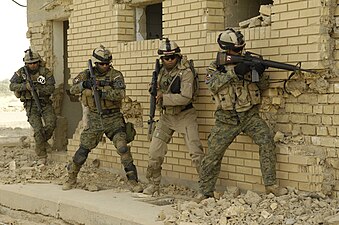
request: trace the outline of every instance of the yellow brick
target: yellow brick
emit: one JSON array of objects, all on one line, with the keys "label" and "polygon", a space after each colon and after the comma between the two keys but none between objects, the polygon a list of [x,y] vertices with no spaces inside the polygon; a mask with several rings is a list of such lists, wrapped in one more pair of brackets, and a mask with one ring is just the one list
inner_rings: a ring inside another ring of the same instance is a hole
[{"label": "yellow brick", "polygon": [[236,166],[236,171],[237,173],[246,174],[252,174],[252,169],[247,167],[241,166]]},{"label": "yellow brick", "polygon": [[291,163],[287,164],[279,163],[278,166],[279,170],[287,172],[299,172],[299,166],[294,164],[289,164]]},{"label": "yellow brick", "polygon": [[229,178],[230,180],[239,181],[244,181],[245,175],[241,174],[237,174],[236,172],[236,174],[232,173],[229,173]]},{"label": "yellow brick", "polygon": [[234,157],[231,158],[230,156],[229,160],[229,164],[234,165],[244,165],[244,160],[243,159],[233,158]]},{"label": "yellow brick", "polygon": [[185,166],[177,165],[173,165],[173,171],[184,173],[185,171]]},{"label": "yellow brick", "polygon": [[245,181],[251,183],[260,184],[262,180],[262,178],[258,176],[249,175],[245,175]]}]

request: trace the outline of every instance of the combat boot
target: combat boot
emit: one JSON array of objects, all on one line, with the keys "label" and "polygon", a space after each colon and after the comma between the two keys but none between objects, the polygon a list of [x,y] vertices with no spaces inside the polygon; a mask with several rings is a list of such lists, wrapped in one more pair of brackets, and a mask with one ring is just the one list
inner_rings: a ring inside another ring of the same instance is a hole
[{"label": "combat boot", "polygon": [[158,196],[160,193],[160,185],[156,184],[150,184],[143,190],[143,194],[155,196]]},{"label": "combat boot", "polygon": [[143,192],[143,188],[142,186],[138,181],[134,180],[128,180],[128,183],[130,191],[136,193],[141,193]]},{"label": "combat boot", "polygon": [[129,186],[130,191],[132,192],[141,193],[143,191],[143,187],[142,186],[138,181],[138,177],[136,168],[134,164],[132,163],[127,167],[126,166],[125,170],[128,182],[127,180],[127,182]]},{"label": "combat boot", "polygon": [[47,156],[45,157],[38,157],[40,158],[36,161],[36,165],[39,166],[47,165]]},{"label": "combat boot", "polygon": [[286,195],[288,192],[289,191],[285,188],[283,188],[279,186],[276,184],[272,185],[270,185],[265,187],[266,191],[266,194],[270,194],[271,193],[275,195],[277,197],[284,195]]},{"label": "combat boot", "polygon": [[70,162],[67,167],[68,172],[68,176],[67,179],[63,185],[62,190],[69,190],[75,188],[77,181],[77,176],[80,170],[81,166],[78,165],[73,162]]},{"label": "combat boot", "polygon": [[154,178],[149,178],[149,182],[148,186],[144,189],[143,194],[155,196],[159,196],[160,194],[160,188],[161,176]]},{"label": "combat boot", "polygon": [[200,192],[195,196],[194,197],[194,201],[198,203],[200,203],[202,200],[210,198],[213,198],[213,194],[211,195],[212,194],[207,195]]}]

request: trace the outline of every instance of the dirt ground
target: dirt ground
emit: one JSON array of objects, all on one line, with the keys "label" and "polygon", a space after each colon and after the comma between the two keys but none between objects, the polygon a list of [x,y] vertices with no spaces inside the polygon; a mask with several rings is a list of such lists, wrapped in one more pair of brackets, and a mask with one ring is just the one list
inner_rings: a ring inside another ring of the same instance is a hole
[{"label": "dirt ground", "polygon": [[[166,225],[251,225],[288,224],[292,225],[331,224],[339,224],[339,203],[337,199],[332,199],[320,193],[309,193],[301,192],[292,188],[288,188],[289,194],[281,197],[248,191],[244,191],[234,187],[228,187],[224,193],[215,193],[218,199],[206,199],[199,203],[192,200],[196,192],[190,188],[173,185],[162,186],[161,196],[150,198],[150,203],[163,204],[171,204],[173,210],[159,213],[158,219]],[[66,177],[65,163],[57,163],[50,160],[46,166],[36,166],[34,152],[30,143],[32,132],[27,124],[21,103],[10,97],[0,97],[1,106],[0,111],[0,184],[27,183],[53,183],[61,185]],[[98,191],[106,189],[113,189],[117,191],[127,191],[126,178],[99,167],[94,163],[88,162],[79,173],[78,188],[90,191]],[[0,224],[36,225],[45,224],[67,224],[62,221],[26,214],[0,207]],[[11,118],[8,113],[14,115],[15,119]]]}]

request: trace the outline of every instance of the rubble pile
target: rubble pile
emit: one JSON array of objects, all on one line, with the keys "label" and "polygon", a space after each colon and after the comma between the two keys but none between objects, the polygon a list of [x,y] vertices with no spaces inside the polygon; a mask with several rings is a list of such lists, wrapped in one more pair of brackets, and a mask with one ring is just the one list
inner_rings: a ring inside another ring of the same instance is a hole
[{"label": "rubble pile", "polygon": [[[276,197],[272,194],[267,195],[250,191],[241,191],[235,187],[228,187],[224,193],[215,193],[216,199],[211,198],[198,202],[193,198],[197,194],[196,190],[186,187],[175,185],[162,185],[160,196],[154,197],[143,197],[138,199],[157,205],[172,205],[171,210],[162,211],[155,220],[161,221],[165,225],[273,225],[277,224],[296,225],[330,225],[339,224],[339,203],[337,199],[332,199],[321,193],[310,193],[302,192],[292,188],[288,188],[289,192],[286,196]],[[12,145],[7,143],[2,145],[0,149],[0,184],[27,183],[53,183],[61,185],[66,178],[67,173],[66,168],[66,163],[58,163],[49,161],[47,165],[36,165],[34,152],[31,146],[25,144],[25,139],[19,139],[22,141]],[[99,167],[100,163],[96,160],[88,160],[79,173],[77,188],[92,191],[98,191],[108,189],[113,189],[118,192],[129,192],[125,176],[121,174],[117,174]]]},{"label": "rubble pile", "polygon": [[204,225],[269,225],[277,224],[296,225],[329,224],[339,224],[338,203],[338,199],[331,199],[321,194],[308,193],[289,188],[289,194],[280,197],[276,197],[272,194],[258,194],[249,190],[246,193],[237,195],[237,188],[231,188],[216,200],[212,198],[203,200],[199,203],[192,201],[180,201],[173,206],[173,212],[162,212],[159,216],[164,222],[165,225],[191,225],[195,224]]}]

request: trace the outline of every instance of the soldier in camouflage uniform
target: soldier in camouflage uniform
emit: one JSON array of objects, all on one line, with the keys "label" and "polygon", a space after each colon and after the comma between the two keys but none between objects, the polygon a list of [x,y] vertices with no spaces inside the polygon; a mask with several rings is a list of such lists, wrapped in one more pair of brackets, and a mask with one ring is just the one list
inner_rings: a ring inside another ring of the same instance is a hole
[{"label": "soldier in camouflage uniform", "polygon": [[159,187],[161,179],[161,167],[168,149],[167,145],[170,141],[172,136],[175,131],[183,135],[185,143],[192,159],[192,163],[199,174],[201,160],[204,154],[202,145],[199,136],[196,111],[192,103],[197,92],[196,81],[193,72],[186,57],[181,55],[179,46],[173,41],[167,39],[162,42],[158,51],[162,64],[158,77],[158,85],[156,101],[157,103],[157,108],[161,110],[161,115],[159,120],[153,133],[149,149],[149,159],[146,177],[150,183],[143,193],[148,195],[159,194]]},{"label": "soldier in camouflage uniform", "polygon": [[[56,116],[53,108],[51,99],[50,98],[55,89],[55,80],[53,75],[50,70],[45,67],[39,54],[29,49],[25,51],[25,54],[23,59],[25,66],[20,68],[17,72],[15,72],[10,81],[10,90],[14,92],[17,97],[23,102],[28,120],[34,131],[35,147],[35,151],[38,157],[37,164],[39,165],[47,163],[47,149],[50,147],[47,141],[50,139],[56,126]],[[28,81],[28,77],[24,70],[26,67],[28,74],[31,78],[34,90],[36,91],[41,107],[41,113],[32,95],[32,88]]]},{"label": "soldier in camouflage uniform", "polygon": [[71,94],[80,94],[82,103],[89,109],[88,118],[88,125],[81,133],[79,149],[75,153],[72,160],[68,165],[68,178],[63,186],[63,190],[68,190],[75,187],[78,173],[81,167],[85,162],[91,150],[96,147],[104,134],[111,140],[116,148],[127,176],[130,187],[133,192],[142,192],[142,187],[138,182],[137,170],[134,164],[128,143],[134,139],[135,131],[127,128],[123,115],[120,111],[121,105],[121,101],[125,96],[125,85],[124,78],[121,72],[111,67],[112,55],[110,51],[101,45],[101,46],[93,50],[92,61],[94,64],[93,70],[96,76],[96,83],[103,113],[100,115],[96,106],[92,90],[93,82],[90,78],[90,73],[88,68],[75,77],[73,81],[73,85],[70,90]]},{"label": "soldier in camouflage uniform", "polygon": [[[259,105],[261,101],[261,92],[269,87],[269,77],[263,74],[265,67],[261,64],[257,64],[254,68],[260,76],[260,80],[256,83],[252,82],[251,77],[252,68],[247,64],[243,63],[239,63],[235,65],[217,65],[215,60],[210,65],[207,71],[205,82],[211,92],[217,107],[215,114],[216,121],[208,139],[208,152],[202,161],[200,179],[200,194],[199,198],[205,198],[212,197],[221,167],[222,159],[226,150],[238,134],[242,132],[251,137],[255,143],[259,145],[259,153],[261,170],[267,193],[273,193],[276,195],[281,195],[286,194],[286,189],[279,187],[276,183],[276,157],[275,146],[272,133],[265,121],[259,116]],[[218,36],[218,43],[221,49],[229,54],[238,55],[242,55],[245,44],[243,36],[239,31],[235,31],[231,28],[228,28]]]}]

